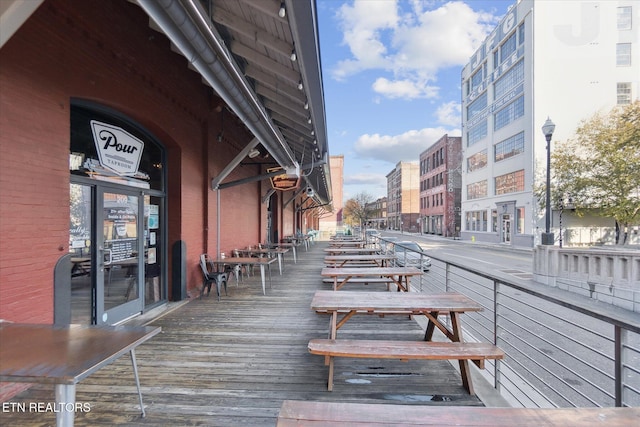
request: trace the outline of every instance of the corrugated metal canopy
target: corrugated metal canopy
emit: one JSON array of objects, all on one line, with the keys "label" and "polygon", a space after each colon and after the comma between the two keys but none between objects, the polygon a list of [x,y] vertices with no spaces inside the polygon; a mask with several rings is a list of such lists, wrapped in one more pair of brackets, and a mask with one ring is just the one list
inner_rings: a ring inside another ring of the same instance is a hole
[{"label": "corrugated metal canopy", "polygon": [[256,137],[246,148],[247,153],[258,141],[280,166],[289,169],[299,165],[307,186],[313,188],[313,201],[318,205],[331,205],[331,188],[328,157],[328,149],[315,0],[138,0],[139,5],[150,15],[155,27],[167,35],[177,49],[214,89]]}]

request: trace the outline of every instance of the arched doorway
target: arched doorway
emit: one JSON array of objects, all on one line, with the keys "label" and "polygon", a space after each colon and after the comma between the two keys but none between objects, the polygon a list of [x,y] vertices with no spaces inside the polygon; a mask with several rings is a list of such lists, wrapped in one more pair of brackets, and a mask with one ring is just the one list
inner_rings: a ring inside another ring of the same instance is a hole
[{"label": "arched doorway", "polygon": [[[165,153],[160,142],[141,126],[124,115],[96,104],[75,100],[71,106],[70,173],[70,225],[69,244],[71,259],[70,287],[70,307],[56,307],[56,311],[68,309],[71,323],[90,324],[116,324],[166,300],[167,291],[166,264],[167,259],[165,197]],[[65,284],[56,283],[56,288]]]}]

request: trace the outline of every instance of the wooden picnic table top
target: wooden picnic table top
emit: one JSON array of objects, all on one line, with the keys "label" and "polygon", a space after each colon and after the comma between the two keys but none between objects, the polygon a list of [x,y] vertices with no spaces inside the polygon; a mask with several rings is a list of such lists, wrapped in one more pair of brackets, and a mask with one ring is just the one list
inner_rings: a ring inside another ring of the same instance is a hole
[{"label": "wooden picnic table top", "polygon": [[451,292],[432,294],[396,292],[364,292],[360,291],[340,292],[320,290],[315,293],[311,303],[311,308],[315,311],[321,312],[344,311],[350,310],[377,313],[417,314],[424,312],[459,312],[482,311],[483,307],[478,303],[464,295],[459,293]]},{"label": "wooden picnic table top", "polygon": [[329,245],[331,247],[362,247],[366,242],[362,240],[351,240],[349,241],[331,241]]},{"label": "wooden picnic table top", "polygon": [[162,331],[160,327],[95,326],[82,325],[60,326],[33,324],[0,323],[0,381],[57,384],[75,384],[110,363]]},{"label": "wooden picnic table top", "polygon": [[364,426],[462,426],[493,427],[503,426],[536,427],[594,426],[619,427],[637,425],[640,421],[640,408],[498,408],[463,406],[456,407],[384,404],[306,401],[283,401],[277,421],[277,427],[310,426],[324,425],[357,427]]},{"label": "wooden picnic table top", "polygon": [[339,277],[348,276],[352,277],[387,276],[413,276],[422,274],[422,271],[414,267],[400,267],[396,266],[392,267],[376,267],[324,267],[321,271],[321,276],[328,277]]},{"label": "wooden picnic table top", "polygon": [[371,254],[375,253],[379,250],[375,248],[355,248],[333,247],[329,247],[324,249],[324,251],[333,254],[340,254],[338,253],[347,254]]},{"label": "wooden picnic table top", "polygon": [[386,260],[390,260],[397,259],[397,256],[394,254],[343,254],[341,255],[328,255],[324,257],[325,262],[354,261],[367,261]]}]

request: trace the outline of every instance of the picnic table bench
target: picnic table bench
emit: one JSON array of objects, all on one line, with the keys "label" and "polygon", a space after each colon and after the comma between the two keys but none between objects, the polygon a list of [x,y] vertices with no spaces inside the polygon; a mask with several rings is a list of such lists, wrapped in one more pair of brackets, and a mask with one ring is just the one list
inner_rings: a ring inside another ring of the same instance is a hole
[{"label": "picnic table bench", "polygon": [[561,427],[570,426],[593,427],[597,426],[620,427],[640,425],[640,408],[518,408],[454,407],[381,404],[367,404],[332,402],[299,401],[285,400],[282,405],[277,420],[276,427],[330,426],[334,427],[417,426],[437,426],[522,427]]},{"label": "picnic table bench", "polygon": [[[482,306],[464,295],[452,292],[435,294],[362,292],[354,291],[346,292],[316,291],[311,303],[311,309],[318,313],[331,315],[328,339],[311,339],[308,345],[309,353],[325,356],[325,364],[329,366],[328,391],[333,389],[334,358],[339,357],[410,360],[415,359],[440,360],[458,360],[463,387],[473,396],[474,392],[468,362],[473,361],[480,369],[484,369],[484,361],[488,359],[504,359],[504,352],[492,344],[463,341],[460,315],[466,312],[477,312],[482,310]],[[359,314],[372,315],[423,315],[429,320],[423,341],[347,340],[337,340],[337,331],[352,317]],[[451,342],[433,342],[433,335],[436,328],[442,332]],[[451,330],[438,318],[440,314],[449,316],[451,323]]]},{"label": "picnic table bench", "polygon": [[365,340],[311,339],[308,345],[309,352],[313,354],[327,356],[329,360],[328,390],[332,391],[333,387],[334,357],[385,359],[398,359],[402,361],[413,360],[469,360],[474,362],[480,369],[484,369],[484,359],[500,359],[504,358],[504,352],[494,345],[486,343],[415,341]]}]

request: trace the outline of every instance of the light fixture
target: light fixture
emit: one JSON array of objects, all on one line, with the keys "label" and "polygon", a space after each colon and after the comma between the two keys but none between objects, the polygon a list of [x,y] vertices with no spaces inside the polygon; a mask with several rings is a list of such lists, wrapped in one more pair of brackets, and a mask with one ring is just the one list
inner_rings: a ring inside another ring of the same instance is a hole
[{"label": "light fixture", "polygon": [[284,18],[286,15],[286,11],[284,2],[281,2],[280,7],[278,13],[278,14],[280,18]]},{"label": "light fixture", "polygon": [[296,54],[295,49],[293,49],[290,56],[291,61],[295,62],[297,58]]},{"label": "light fixture", "polygon": [[316,145],[317,145],[317,140],[314,139],[313,144]]},{"label": "light fixture", "polygon": [[309,109],[309,105],[308,102],[305,102],[304,107],[305,110],[308,110]]},{"label": "light fixture", "polygon": [[221,133],[218,133],[217,137],[217,141],[220,142],[222,142],[223,138],[223,132],[219,132]]},{"label": "light fixture", "polygon": [[541,127],[547,143],[546,163],[546,195],[545,218],[545,231],[541,237],[541,241],[542,245],[554,245],[554,234],[550,232],[551,210],[551,194],[550,184],[551,164],[551,139],[555,129],[555,125],[548,116],[543,126]]},{"label": "light fixture", "polygon": [[254,148],[248,152],[248,157],[252,159],[260,155],[260,151],[256,148]]},{"label": "light fixture", "polygon": [[311,124],[312,123],[312,119],[309,117],[307,121],[308,124]]},{"label": "light fixture", "polygon": [[312,129],[310,133],[313,137],[315,135],[315,131],[313,130]]},{"label": "light fixture", "polygon": [[297,88],[300,90],[303,90],[303,85],[302,81],[299,81]]}]

